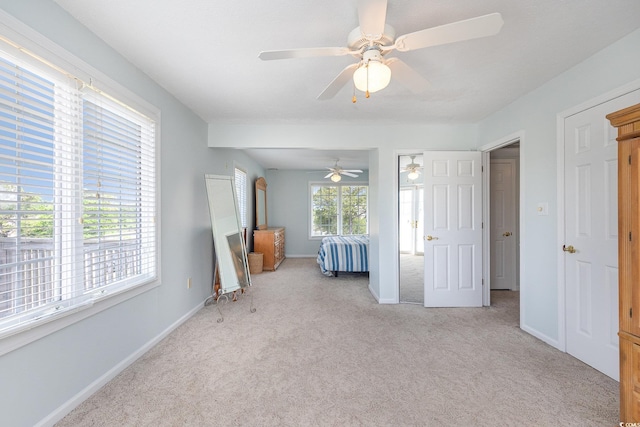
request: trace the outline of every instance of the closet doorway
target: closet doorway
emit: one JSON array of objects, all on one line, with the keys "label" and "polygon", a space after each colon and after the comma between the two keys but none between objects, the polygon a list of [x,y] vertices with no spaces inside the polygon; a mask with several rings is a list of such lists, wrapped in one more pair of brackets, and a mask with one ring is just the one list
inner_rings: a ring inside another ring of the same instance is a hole
[{"label": "closet doorway", "polygon": [[424,204],[423,195],[424,191],[422,169],[422,154],[402,155],[398,156],[399,186],[398,190],[399,198],[398,212],[399,272],[399,302],[406,303],[424,304],[424,247],[423,232]]},{"label": "closet doorway", "polygon": [[519,155],[519,142],[509,145],[490,152],[490,257],[491,261],[490,276],[490,290],[519,290],[519,236],[519,177],[518,173]]},{"label": "closet doorway", "polygon": [[491,299],[497,291],[516,292],[519,301],[520,279],[520,158],[521,135],[480,148],[483,154],[485,196],[484,197],[484,249],[483,283],[490,285],[483,288],[483,305],[487,306],[491,304]]}]

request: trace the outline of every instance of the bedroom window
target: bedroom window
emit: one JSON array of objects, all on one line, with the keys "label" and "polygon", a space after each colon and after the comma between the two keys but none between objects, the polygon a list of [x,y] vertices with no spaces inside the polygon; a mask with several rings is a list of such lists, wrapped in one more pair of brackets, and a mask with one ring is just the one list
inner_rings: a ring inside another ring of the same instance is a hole
[{"label": "bedroom window", "polygon": [[320,237],[332,235],[359,235],[368,233],[368,186],[362,185],[311,184],[310,192],[311,196],[311,224],[310,237]]},{"label": "bedroom window", "polygon": [[151,281],[157,277],[155,143],[155,121],[76,78],[38,61],[5,52],[3,44],[0,48],[0,337],[58,317],[69,311],[92,305],[95,301]]},{"label": "bedroom window", "polygon": [[241,227],[246,229],[247,225],[247,175],[245,171],[236,167],[234,173],[234,177],[238,207],[240,216]]}]

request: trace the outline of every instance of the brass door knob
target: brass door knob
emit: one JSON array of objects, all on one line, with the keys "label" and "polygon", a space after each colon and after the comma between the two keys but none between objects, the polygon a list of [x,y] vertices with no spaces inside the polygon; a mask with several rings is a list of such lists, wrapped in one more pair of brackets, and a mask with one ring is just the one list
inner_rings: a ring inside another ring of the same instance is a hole
[{"label": "brass door knob", "polygon": [[429,241],[434,240],[438,240],[438,238],[436,237],[434,237],[430,235],[428,235],[427,237],[426,235],[426,240]]},{"label": "brass door knob", "polygon": [[503,233],[504,238],[505,237],[508,237],[512,235],[512,232],[507,232]]},{"label": "brass door knob", "polygon": [[572,254],[576,252],[576,249],[571,245],[567,246],[563,245],[562,250],[566,252],[572,253]]}]

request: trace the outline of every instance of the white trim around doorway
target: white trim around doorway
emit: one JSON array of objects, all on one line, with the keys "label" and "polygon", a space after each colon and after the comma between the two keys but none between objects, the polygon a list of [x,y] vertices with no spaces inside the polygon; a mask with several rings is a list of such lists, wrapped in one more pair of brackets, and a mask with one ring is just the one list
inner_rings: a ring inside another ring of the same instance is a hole
[{"label": "white trim around doorway", "polygon": [[[482,193],[483,203],[483,289],[483,306],[490,306],[490,261],[490,194],[489,190],[490,186],[490,152],[514,143],[519,141],[522,148],[524,146],[525,136],[524,130],[519,131],[484,145],[477,149],[482,152],[483,180],[483,189]],[[523,218],[524,210],[522,205],[524,198],[520,196],[519,201],[519,229],[520,245],[517,249],[519,253],[518,258],[523,260],[523,254],[525,231]],[[519,274],[520,290],[520,327],[535,336],[535,333],[527,330],[524,324],[524,308],[522,296],[525,294],[525,283],[522,279],[524,276],[524,270],[520,264]],[[523,169],[524,161],[524,150],[520,149],[518,166],[519,172],[519,185],[518,192],[522,195],[524,192],[524,173]]]},{"label": "white trim around doorway", "polygon": [[[565,171],[564,165],[565,161],[564,145],[565,131],[565,120],[571,116],[640,89],[640,78],[627,84],[558,113],[556,117],[557,127],[556,135],[557,161],[557,175],[556,179],[557,187],[557,247],[560,248],[564,244],[565,226],[563,219],[565,215],[564,203],[565,203],[564,181]],[[565,257],[563,252],[558,251],[557,262],[558,306],[558,339],[555,347],[562,351],[566,352],[566,299],[565,295],[566,291],[565,274]]]}]

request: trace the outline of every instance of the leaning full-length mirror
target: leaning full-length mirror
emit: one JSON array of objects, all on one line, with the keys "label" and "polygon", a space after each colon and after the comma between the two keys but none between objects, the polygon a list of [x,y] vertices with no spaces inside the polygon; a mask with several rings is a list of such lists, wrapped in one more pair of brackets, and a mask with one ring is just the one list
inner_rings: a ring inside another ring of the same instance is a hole
[{"label": "leaning full-length mirror", "polygon": [[220,280],[221,294],[225,294],[251,285],[245,244],[240,223],[234,182],[232,177],[206,174],[205,178],[212,228],[216,258],[216,263]]}]

